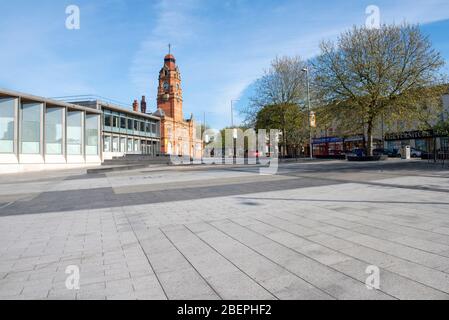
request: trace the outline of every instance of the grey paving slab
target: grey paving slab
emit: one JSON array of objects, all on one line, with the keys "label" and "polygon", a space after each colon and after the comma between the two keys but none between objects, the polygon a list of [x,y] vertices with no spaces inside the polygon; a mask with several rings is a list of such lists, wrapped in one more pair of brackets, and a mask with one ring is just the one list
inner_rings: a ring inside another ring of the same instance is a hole
[{"label": "grey paving slab", "polygon": [[[392,160],[382,163],[351,164],[339,161],[281,164],[277,176],[260,177],[257,168],[225,168],[173,169],[156,171],[135,171],[88,176],[78,170],[51,174],[47,176],[38,173],[0,179],[0,299],[7,299],[224,299],[447,299],[449,266],[449,201],[446,201],[448,172],[416,161],[406,162]],[[65,288],[67,265],[78,265],[81,272],[81,288],[78,292]],[[369,265],[379,266],[381,273],[381,286],[379,291],[367,290],[365,268]]]},{"label": "grey paving slab", "polygon": [[342,299],[389,299],[389,296],[376,291],[371,291],[367,290],[364,284],[337,271],[331,269],[316,261],[298,253],[280,244],[273,242],[264,243],[262,240],[266,238],[250,230],[228,221],[222,222],[212,224],[227,234],[240,240],[245,243],[245,239],[252,238],[260,238],[260,243],[255,242],[247,243],[250,247],[280,264],[285,266],[285,268],[335,298]]},{"label": "grey paving slab", "polygon": [[232,239],[208,224],[204,223],[199,226],[198,224],[192,228],[197,230],[196,235],[211,246],[227,259],[266,289],[278,299],[314,299],[331,299],[332,297],[287,270],[241,243]]},{"label": "grey paving slab", "polygon": [[230,300],[239,299],[258,299],[262,300],[275,298],[270,292],[241,270],[192,233],[191,231],[184,227],[174,229],[164,229],[164,233],[173,243],[176,247],[189,261],[196,270],[201,274],[221,298]]}]

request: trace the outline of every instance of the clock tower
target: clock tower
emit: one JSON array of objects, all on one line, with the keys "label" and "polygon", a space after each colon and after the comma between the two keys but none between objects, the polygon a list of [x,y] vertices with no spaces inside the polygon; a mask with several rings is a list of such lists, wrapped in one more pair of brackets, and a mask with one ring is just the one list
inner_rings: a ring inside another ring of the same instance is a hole
[{"label": "clock tower", "polygon": [[182,97],[181,80],[179,69],[176,64],[176,58],[171,54],[167,54],[164,59],[164,65],[159,74],[159,82],[157,100],[158,109],[162,109],[166,116],[172,118],[176,122],[183,121],[183,112],[182,107],[183,101]]}]

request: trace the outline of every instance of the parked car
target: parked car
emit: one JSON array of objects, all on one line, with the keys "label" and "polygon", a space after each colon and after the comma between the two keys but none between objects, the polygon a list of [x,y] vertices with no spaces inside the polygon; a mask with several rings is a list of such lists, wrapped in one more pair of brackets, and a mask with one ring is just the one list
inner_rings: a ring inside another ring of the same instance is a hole
[{"label": "parked car", "polygon": [[423,151],[413,148],[411,148],[410,154],[412,158],[420,158],[422,157]]},{"label": "parked car", "polygon": [[352,151],[346,153],[347,156],[353,156],[362,157],[366,155],[366,154],[365,150],[360,148],[358,148],[351,150]]},{"label": "parked car", "polygon": [[389,149],[379,148],[373,150],[373,155],[385,155],[389,157],[400,157],[400,154],[398,150],[396,149]]}]

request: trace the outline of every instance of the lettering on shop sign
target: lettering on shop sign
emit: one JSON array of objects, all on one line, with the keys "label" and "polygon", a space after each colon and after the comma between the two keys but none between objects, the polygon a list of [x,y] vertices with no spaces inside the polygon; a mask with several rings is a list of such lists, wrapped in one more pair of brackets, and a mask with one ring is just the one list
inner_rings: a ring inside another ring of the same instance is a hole
[{"label": "lettering on shop sign", "polygon": [[413,131],[397,133],[389,133],[385,135],[385,140],[405,140],[410,139],[429,138],[434,137],[434,133],[433,130],[427,130],[423,131]]}]

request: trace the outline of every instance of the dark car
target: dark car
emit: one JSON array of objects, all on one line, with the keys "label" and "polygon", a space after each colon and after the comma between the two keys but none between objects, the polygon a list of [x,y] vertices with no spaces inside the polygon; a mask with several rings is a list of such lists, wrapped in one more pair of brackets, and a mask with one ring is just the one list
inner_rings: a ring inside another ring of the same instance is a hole
[{"label": "dark car", "polygon": [[399,152],[397,149],[389,149],[379,148],[373,150],[373,155],[377,155],[375,156],[381,155],[379,156],[385,155],[389,157],[400,157],[400,153]]},{"label": "dark car", "polygon": [[357,148],[352,150],[349,152],[345,154],[348,156],[353,156],[362,157],[366,155],[366,154],[365,150],[360,148]]}]

